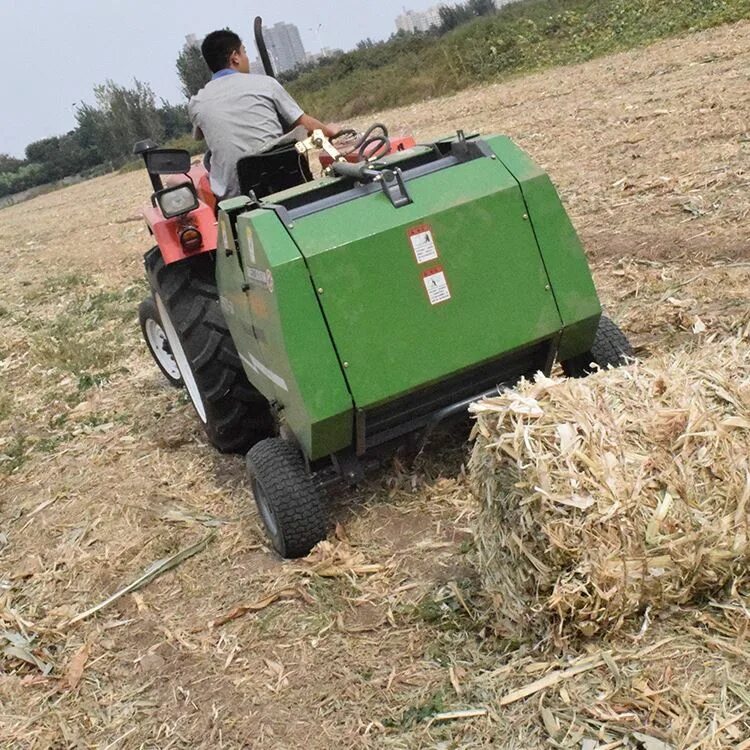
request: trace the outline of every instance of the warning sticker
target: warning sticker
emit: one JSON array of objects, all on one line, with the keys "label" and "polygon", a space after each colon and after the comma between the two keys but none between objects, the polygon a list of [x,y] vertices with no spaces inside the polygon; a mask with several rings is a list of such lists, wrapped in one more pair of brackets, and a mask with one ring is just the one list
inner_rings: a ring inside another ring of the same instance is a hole
[{"label": "warning sticker", "polygon": [[431,304],[436,305],[451,299],[451,294],[443,268],[439,266],[423,272],[423,281]]},{"label": "warning sticker", "polygon": [[248,279],[266,288],[271,293],[273,293],[274,287],[274,282],[271,270],[263,270],[250,266],[246,268],[246,272]]},{"label": "warning sticker", "polygon": [[409,229],[408,235],[418,264],[421,264],[438,258],[438,253],[431,228],[427,224]]}]

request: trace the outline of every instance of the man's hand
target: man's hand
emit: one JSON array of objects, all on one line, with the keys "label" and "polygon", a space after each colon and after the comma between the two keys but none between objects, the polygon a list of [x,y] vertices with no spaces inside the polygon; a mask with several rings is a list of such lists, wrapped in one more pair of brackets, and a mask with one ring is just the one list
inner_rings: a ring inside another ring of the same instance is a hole
[{"label": "man's hand", "polygon": [[292,125],[296,126],[300,125],[306,128],[306,129],[310,135],[314,130],[321,130],[327,138],[331,138],[341,131],[343,129],[340,124],[334,123],[325,124],[310,115],[304,114]]},{"label": "man's hand", "polygon": [[328,123],[325,127],[324,133],[329,139],[333,137],[343,130],[345,126],[338,123]]}]

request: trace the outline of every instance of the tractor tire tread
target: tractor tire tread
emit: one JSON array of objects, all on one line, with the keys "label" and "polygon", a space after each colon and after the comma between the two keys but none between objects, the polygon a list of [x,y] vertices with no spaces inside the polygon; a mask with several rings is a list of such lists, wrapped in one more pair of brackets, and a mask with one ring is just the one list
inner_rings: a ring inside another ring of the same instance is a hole
[{"label": "tractor tire tread", "polygon": [[283,542],[280,549],[275,545],[282,556],[289,558],[297,558],[307,555],[314,546],[327,536],[327,517],[320,493],[307,472],[301,453],[293,443],[279,438],[270,438],[259,442],[248,452],[246,460],[249,474],[259,482],[275,517]]},{"label": "tractor tire tread", "polygon": [[567,377],[581,377],[594,373],[597,368],[604,369],[626,365],[634,356],[634,351],[625,334],[609,317],[602,314],[594,341],[589,351],[560,363]]},{"label": "tractor tire tread", "polygon": [[213,256],[204,255],[166,265],[157,247],[144,257],[147,274],[153,289],[161,295],[162,301],[169,311],[203,401],[207,417],[204,429],[209,440],[221,453],[244,453],[257,442],[273,434],[274,422],[267,399],[248,381],[222,313],[215,281]]}]

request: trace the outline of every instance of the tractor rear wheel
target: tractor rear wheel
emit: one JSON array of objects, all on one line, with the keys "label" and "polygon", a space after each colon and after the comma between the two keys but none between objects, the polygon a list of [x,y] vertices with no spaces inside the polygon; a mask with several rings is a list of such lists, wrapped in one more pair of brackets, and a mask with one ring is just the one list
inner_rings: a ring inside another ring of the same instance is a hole
[{"label": "tractor rear wheel", "polygon": [[214,273],[214,257],[206,254],[165,266],[159,248],[153,248],[145,257],[146,268],[154,295],[154,299],[164,332],[192,403],[210,442],[222,453],[244,453],[258,441],[273,434],[274,422],[267,400],[247,379],[221,309]]},{"label": "tractor rear wheel", "polygon": [[594,372],[598,369],[605,369],[609,367],[617,367],[627,364],[628,359],[634,356],[633,349],[626,336],[614,322],[606,316],[602,314],[593,345],[589,351],[571,358],[560,363],[566,376],[571,377],[584,377]]},{"label": "tractor rear wheel", "polygon": [[164,331],[155,302],[152,297],[148,297],[139,305],[139,321],[145,343],[155,362],[169,383],[175,387],[181,387],[183,382],[180,372]]},{"label": "tractor rear wheel", "polygon": [[270,438],[257,443],[247,454],[246,463],[254,497],[264,526],[277,552],[284,558],[298,558],[307,555],[315,545],[326,537],[327,527],[325,508],[319,491],[308,473],[301,453],[293,443],[280,438]]}]

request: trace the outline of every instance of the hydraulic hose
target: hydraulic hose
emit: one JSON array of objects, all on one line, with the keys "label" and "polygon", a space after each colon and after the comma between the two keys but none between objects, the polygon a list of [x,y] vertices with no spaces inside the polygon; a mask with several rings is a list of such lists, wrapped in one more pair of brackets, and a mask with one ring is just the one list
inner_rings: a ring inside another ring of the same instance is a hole
[{"label": "hydraulic hose", "polygon": [[[390,144],[387,127],[381,123],[374,123],[367,130],[351,148],[345,155],[351,154],[357,151],[362,161],[371,161],[388,153],[390,149]],[[356,135],[356,131],[349,129],[345,129],[336,134],[332,140],[344,135]]]}]

